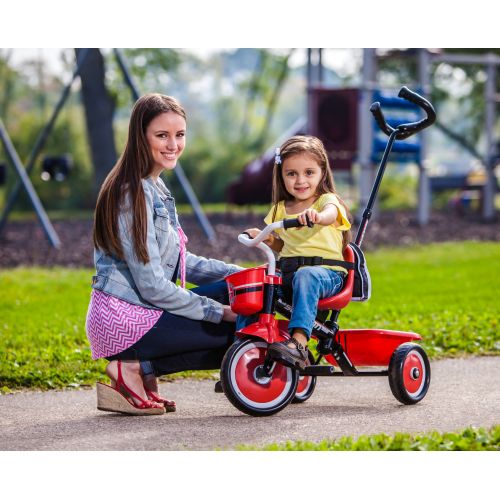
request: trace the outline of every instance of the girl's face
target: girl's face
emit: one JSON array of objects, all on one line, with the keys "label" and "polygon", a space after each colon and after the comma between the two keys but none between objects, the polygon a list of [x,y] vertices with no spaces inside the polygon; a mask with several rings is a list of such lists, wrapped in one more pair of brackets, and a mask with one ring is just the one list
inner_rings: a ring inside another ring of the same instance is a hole
[{"label": "girl's face", "polygon": [[155,117],[149,124],[146,130],[146,137],[153,160],[153,165],[151,173],[152,177],[157,177],[165,170],[171,170],[175,168],[178,159],[181,155],[185,147],[186,122],[183,117],[174,112],[164,112]]},{"label": "girl's face", "polygon": [[313,156],[307,153],[300,153],[287,158],[283,161],[282,172],[282,176],[287,192],[298,201],[314,201],[317,195],[317,188],[322,179],[323,175],[322,169]]}]

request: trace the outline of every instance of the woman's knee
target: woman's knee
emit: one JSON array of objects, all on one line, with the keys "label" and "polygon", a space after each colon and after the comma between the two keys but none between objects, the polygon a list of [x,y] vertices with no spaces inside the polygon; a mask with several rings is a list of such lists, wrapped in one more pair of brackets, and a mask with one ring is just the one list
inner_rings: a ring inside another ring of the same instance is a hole
[{"label": "woman's knee", "polygon": [[201,296],[206,296],[226,305],[229,304],[229,298],[227,286],[226,282],[223,280],[193,288],[190,290],[194,293]]}]

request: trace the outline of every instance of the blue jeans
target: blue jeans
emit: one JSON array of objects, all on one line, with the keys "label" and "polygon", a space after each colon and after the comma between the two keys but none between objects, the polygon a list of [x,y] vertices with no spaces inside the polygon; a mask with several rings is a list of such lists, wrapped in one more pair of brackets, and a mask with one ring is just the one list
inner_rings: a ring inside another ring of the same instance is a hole
[{"label": "blue jeans", "polygon": [[319,299],[330,297],[336,294],[343,288],[344,280],[344,273],[319,266],[306,266],[298,269],[293,277],[292,286],[293,294],[292,309],[292,315],[289,324],[289,331],[291,335],[294,328],[299,328],[303,330],[310,339],[312,329],[317,313],[317,305]]}]

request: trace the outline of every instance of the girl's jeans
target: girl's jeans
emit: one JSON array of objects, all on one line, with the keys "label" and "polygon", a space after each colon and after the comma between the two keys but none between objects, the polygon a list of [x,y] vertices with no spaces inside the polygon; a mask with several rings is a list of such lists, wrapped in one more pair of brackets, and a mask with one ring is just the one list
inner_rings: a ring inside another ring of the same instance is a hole
[{"label": "girl's jeans", "polygon": [[293,333],[293,329],[298,328],[302,329],[310,339],[312,329],[317,313],[317,305],[319,299],[330,297],[336,294],[343,288],[344,280],[344,273],[319,266],[306,266],[300,268],[295,272],[292,283],[293,297],[292,307],[293,309],[291,319],[288,326],[290,335]]}]

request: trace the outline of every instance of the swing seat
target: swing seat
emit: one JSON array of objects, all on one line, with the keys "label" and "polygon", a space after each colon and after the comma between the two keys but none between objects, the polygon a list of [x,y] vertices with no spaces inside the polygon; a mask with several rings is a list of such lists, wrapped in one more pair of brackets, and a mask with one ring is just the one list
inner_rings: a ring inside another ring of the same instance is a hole
[{"label": "swing seat", "polygon": [[[350,269],[348,272],[347,278],[343,288],[339,293],[331,297],[318,300],[318,310],[340,310],[347,306],[352,299],[354,280],[354,270]],[[345,261],[353,263],[355,262],[355,258],[354,253],[351,247],[347,245],[343,255]]]}]

